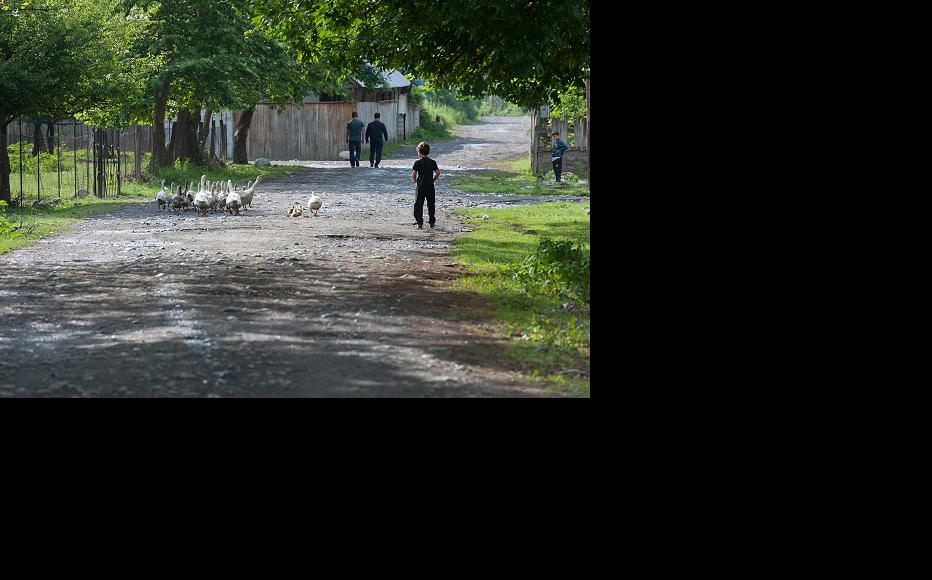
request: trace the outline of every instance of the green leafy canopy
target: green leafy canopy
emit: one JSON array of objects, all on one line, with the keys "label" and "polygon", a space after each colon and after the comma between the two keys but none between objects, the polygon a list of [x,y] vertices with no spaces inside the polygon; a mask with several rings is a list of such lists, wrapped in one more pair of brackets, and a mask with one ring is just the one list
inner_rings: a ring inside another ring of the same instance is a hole
[{"label": "green leafy canopy", "polygon": [[496,95],[518,104],[533,107],[547,101],[556,101],[559,93],[572,86],[581,88],[589,67],[589,2],[558,0],[521,1],[515,0],[328,0],[255,0],[258,19],[263,26],[291,45],[305,60],[326,60],[348,70],[364,61],[385,69],[397,68],[430,81],[438,88],[457,88],[466,96]]}]

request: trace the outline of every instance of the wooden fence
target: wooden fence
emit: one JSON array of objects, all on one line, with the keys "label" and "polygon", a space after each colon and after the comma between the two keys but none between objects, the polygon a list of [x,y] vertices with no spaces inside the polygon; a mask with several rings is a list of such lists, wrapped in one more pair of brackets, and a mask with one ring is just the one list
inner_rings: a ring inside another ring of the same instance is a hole
[{"label": "wooden fence", "polygon": [[[575,121],[572,126],[573,142],[573,147],[582,151],[588,150],[588,132],[587,121],[584,117]],[[550,132],[559,131],[563,140],[569,144],[570,126],[567,119],[558,118],[550,119]]]},{"label": "wooden fence", "polygon": [[[420,124],[420,111],[416,109],[412,111],[406,107],[406,100],[398,101],[366,102],[333,102],[305,103],[303,109],[289,105],[280,112],[273,106],[261,104],[256,107],[247,141],[247,157],[251,160],[262,158],[285,161],[292,160],[340,160],[339,153],[348,149],[346,141],[346,124],[352,119],[351,112],[356,111],[360,120],[367,124],[373,120],[376,112],[382,114],[380,119],[386,126],[390,142],[408,137]],[[363,142],[363,150],[368,151],[368,146]],[[234,124],[238,119],[238,112],[234,116]]]},{"label": "wooden fence", "polygon": [[[381,114],[381,121],[386,125],[390,141],[402,140],[410,136],[420,125],[420,109],[408,109],[406,98],[399,101],[365,102],[339,102],[305,103],[302,109],[289,104],[281,111],[272,105],[262,104],[257,105],[247,140],[247,158],[253,160],[262,157],[272,160],[340,160],[339,153],[346,150],[346,125],[351,119],[351,113],[357,110],[360,120],[367,124],[373,120],[376,112]],[[208,128],[206,150],[210,150],[212,132],[217,157],[232,158],[233,134],[242,111],[230,112],[214,113]],[[140,155],[151,152],[152,126],[136,125],[119,129],[123,153],[139,151]],[[23,121],[21,133],[18,126],[9,130],[6,145],[19,142],[20,138],[31,139],[34,124]],[[174,124],[173,120],[165,120],[165,143],[170,142]],[[78,124],[78,131],[86,140],[91,128]],[[135,174],[135,162],[123,168],[128,174]],[[71,139],[72,121],[67,121],[67,138]],[[363,150],[368,152],[368,146],[364,142]],[[225,131],[220,130],[221,119]]]},{"label": "wooden fence", "polygon": [[536,113],[532,116],[531,161],[532,171],[538,175],[542,175],[551,169],[550,153],[551,149],[550,135],[554,131],[560,132],[561,138],[571,147],[564,156],[564,171],[583,172],[588,176],[588,131],[587,120],[583,118],[576,120],[572,126],[572,138],[570,138],[570,125],[567,119],[557,118],[540,118]]}]

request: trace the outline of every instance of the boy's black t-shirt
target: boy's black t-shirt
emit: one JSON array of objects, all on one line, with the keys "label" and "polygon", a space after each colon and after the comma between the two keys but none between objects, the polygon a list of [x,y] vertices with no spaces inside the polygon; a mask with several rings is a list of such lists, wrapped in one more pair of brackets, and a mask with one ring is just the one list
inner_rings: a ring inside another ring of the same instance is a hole
[{"label": "boy's black t-shirt", "polygon": [[433,174],[438,168],[436,161],[427,157],[423,157],[414,162],[413,170],[418,172],[417,179],[417,186],[419,189],[424,188],[433,188]]}]

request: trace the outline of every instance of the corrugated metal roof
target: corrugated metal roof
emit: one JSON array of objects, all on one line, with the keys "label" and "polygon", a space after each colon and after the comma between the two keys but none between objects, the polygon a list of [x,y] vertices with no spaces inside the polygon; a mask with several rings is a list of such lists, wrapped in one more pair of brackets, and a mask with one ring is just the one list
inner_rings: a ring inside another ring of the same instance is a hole
[{"label": "corrugated metal roof", "polygon": [[[411,82],[406,79],[403,74],[396,70],[390,71],[381,70],[383,77],[390,88],[406,87],[411,85]],[[367,87],[363,82],[357,79],[354,79],[359,85],[365,88]]]}]

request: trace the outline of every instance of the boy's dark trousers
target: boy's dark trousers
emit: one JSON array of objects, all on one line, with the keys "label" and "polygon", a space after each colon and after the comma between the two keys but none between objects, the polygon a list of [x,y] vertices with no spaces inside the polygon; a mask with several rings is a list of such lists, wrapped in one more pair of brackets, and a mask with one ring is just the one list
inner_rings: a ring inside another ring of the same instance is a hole
[{"label": "boy's dark trousers", "polygon": [[382,157],[382,153],[384,142],[382,141],[370,140],[370,165],[374,163],[377,167],[381,161]]},{"label": "boy's dark trousers", "polygon": [[559,183],[561,178],[562,170],[562,156],[552,161],[556,182]]},{"label": "boy's dark trousers", "polygon": [[349,148],[350,160],[351,166],[355,166],[358,167],[361,154],[361,141],[349,140]]},{"label": "boy's dark trousers", "polygon": [[429,220],[430,225],[435,223],[435,188],[431,185],[424,188],[418,187],[414,209],[414,216],[418,225],[423,225],[423,207],[426,198],[428,210]]}]

